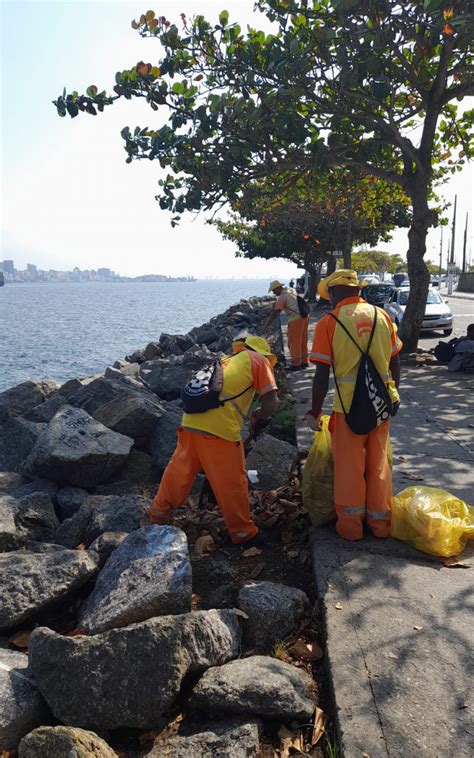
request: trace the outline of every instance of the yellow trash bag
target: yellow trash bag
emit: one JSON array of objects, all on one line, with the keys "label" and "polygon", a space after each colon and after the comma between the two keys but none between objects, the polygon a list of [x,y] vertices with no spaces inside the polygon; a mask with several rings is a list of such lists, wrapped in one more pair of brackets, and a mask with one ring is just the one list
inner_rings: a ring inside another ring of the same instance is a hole
[{"label": "yellow trash bag", "polygon": [[336,518],[333,497],[333,487],[334,471],[331,444],[331,437],[328,427],[330,417],[326,415],[321,418],[321,429],[315,433],[314,441],[304,467],[302,487],[303,504],[308,512],[313,525],[320,526]]},{"label": "yellow trash bag", "polygon": [[[321,429],[315,433],[313,444],[305,464],[303,472],[302,493],[303,503],[314,526],[320,526],[336,518],[333,496],[334,469],[329,426],[330,416],[324,415],[321,419]],[[392,448],[390,438],[387,439],[387,454],[390,466],[392,466]]]},{"label": "yellow trash bag", "polygon": [[413,486],[405,489],[396,495],[392,501],[391,536],[407,542],[418,550],[437,556],[448,557],[459,554],[465,548],[467,540],[474,537],[474,508],[466,504],[461,500],[444,490],[423,486]]}]

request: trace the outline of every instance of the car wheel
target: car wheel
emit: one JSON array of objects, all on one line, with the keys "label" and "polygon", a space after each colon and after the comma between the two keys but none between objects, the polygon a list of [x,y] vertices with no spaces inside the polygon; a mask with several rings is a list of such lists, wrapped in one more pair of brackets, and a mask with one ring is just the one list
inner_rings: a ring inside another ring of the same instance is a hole
[{"label": "car wheel", "polygon": [[452,328],[448,329],[443,330],[444,337],[445,336],[450,336],[452,334],[453,330]]}]

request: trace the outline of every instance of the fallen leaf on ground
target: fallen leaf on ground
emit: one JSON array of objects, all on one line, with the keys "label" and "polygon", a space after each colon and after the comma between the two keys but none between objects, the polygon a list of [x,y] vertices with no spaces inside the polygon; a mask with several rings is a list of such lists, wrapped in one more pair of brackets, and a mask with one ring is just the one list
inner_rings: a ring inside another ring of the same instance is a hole
[{"label": "fallen leaf on ground", "polygon": [[301,733],[292,732],[283,726],[278,730],[278,735],[281,741],[280,750],[280,754],[281,758],[289,758],[291,749],[295,750],[299,752],[303,752],[304,748],[303,738]]},{"label": "fallen leaf on ground", "polygon": [[242,556],[246,558],[255,557],[261,555],[262,552],[263,551],[255,547],[252,547],[248,549],[244,551],[243,550]]},{"label": "fallen leaf on ground", "polygon": [[252,570],[250,574],[250,577],[254,579],[255,578],[260,575],[260,574],[263,570],[265,567],[265,563],[258,563]]},{"label": "fallen leaf on ground", "polygon": [[238,616],[246,620],[250,619],[249,618],[249,617],[245,612],[238,608],[235,608],[233,609],[237,616]]},{"label": "fallen leaf on ground", "polygon": [[289,653],[303,660],[308,661],[323,658],[323,653],[320,647],[315,643],[307,643],[302,639],[297,639],[288,649]]},{"label": "fallen leaf on ground", "polygon": [[18,632],[9,637],[8,641],[16,647],[20,649],[24,649],[28,648],[29,644],[29,640],[31,632],[27,631]]},{"label": "fallen leaf on ground", "polygon": [[75,629],[67,633],[63,636],[69,637],[86,636],[87,634],[86,630],[84,629]]},{"label": "fallen leaf on ground", "polygon": [[325,730],[325,716],[324,711],[320,708],[316,706],[313,729],[311,740],[311,746],[314,747],[318,743],[322,736]]},{"label": "fallen leaf on ground", "polygon": [[402,470],[401,475],[402,477],[410,480],[417,481],[424,481],[424,477],[421,476],[417,474],[412,474],[411,472],[403,471]]},{"label": "fallen leaf on ground", "polygon": [[405,462],[406,460],[407,459],[403,456],[399,456],[398,459],[401,462]]},{"label": "fallen leaf on ground", "polygon": [[287,557],[290,559],[296,558],[299,554],[299,551],[297,550],[288,550],[286,553]]},{"label": "fallen leaf on ground", "polygon": [[85,543],[79,543],[74,549],[79,551],[86,550],[86,546]]},{"label": "fallen leaf on ground", "polygon": [[342,608],[342,604],[338,602],[339,603],[336,603],[334,607],[336,608],[334,609],[341,610]]},{"label": "fallen leaf on ground", "polygon": [[394,653],[392,652],[388,652],[387,656],[390,658],[398,660],[398,656]]},{"label": "fallen leaf on ground", "polygon": [[413,629],[417,631],[421,631],[422,629],[422,627],[420,626],[414,626]]},{"label": "fallen leaf on ground", "polygon": [[199,537],[195,544],[194,549],[196,554],[201,558],[205,553],[209,553],[213,551],[215,547],[214,538],[210,535],[205,535],[200,537]]},{"label": "fallen leaf on ground", "polygon": [[287,508],[294,509],[298,507],[299,505],[298,503],[281,498],[280,497],[279,503],[284,507],[282,508]]},{"label": "fallen leaf on ground", "polygon": [[442,562],[445,567],[452,568],[470,568],[470,564],[464,562],[458,557],[454,556],[454,557],[443,558]]}]

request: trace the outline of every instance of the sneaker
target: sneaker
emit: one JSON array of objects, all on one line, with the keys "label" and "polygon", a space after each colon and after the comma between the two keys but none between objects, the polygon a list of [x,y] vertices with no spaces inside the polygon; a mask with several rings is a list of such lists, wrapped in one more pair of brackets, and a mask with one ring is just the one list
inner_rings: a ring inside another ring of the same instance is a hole
[{"label": "sneaker", "polygon": [[278,542],[280,537],[278,529],[269,527],[261,527],[256,535],[252,538],[243,542],[238,543],[241,548],[246,549],[253,547],[257,547],[273,543]]},{"label": "sneaker", "polygon": [[309,363],[306,362],[301,364],[301,368],[302,370],[310,368],[309,367]]},{"label": "sneaker", "polygon": [[290,366],[286,368],[286,371],[291,372],[301,371],[301,367],[302,368],[300,364],[299,366]]}]

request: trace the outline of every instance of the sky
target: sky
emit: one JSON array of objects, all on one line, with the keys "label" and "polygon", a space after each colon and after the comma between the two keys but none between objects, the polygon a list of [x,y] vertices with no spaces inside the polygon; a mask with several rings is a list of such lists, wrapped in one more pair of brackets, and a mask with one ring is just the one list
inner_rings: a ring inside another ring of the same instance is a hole
[{"label": "sky", "polygon": [[[201,13],[213,20],[224,7],[244,28],[247,23],[263,28],[264,18],[253,12],[253,0],[161,0],[156,4],[149,0],[118,1],[90,0],[42,1],[0,0],[2,45],[1,112],[1,217],[2,243],[0,259],[13,259],[18,270],[32,262],[42,269],[60,269],[108,267],[123,275],[135,276],[150,273],[178,276],[229,278],[289,278],[295,274],[295,265],[281,261],[247,260],[236,258],[234,245],[222,239],[217,230],[206,223],[205,216],[184,215],[180,225],[172,230],[169,213],[160,209],[155,199],[161,170],[156,162],[140,161],[127,165],[120,131],[125,125],[159,127],[163,119],[143,103],[121,101],[95,118],[82,113],[75,119],[59,119],[52,102],[64,89],[82,92],[91,84],[110,91],[116,71],[134,66],[138,60],[154,62],[160,57],[158,41],[141,38],[129,23],[150,8],[176,22],[183,11],[189,16]],[[473,168],[467,167],[443,188],[443,197],[452,202],[458,193],[456,257],[460,262],[466,211],[470,212],[468,251],[472,245],[472,206]],[[407,229],[396,230],[390,243],[377,245],[378,249],[406,255]],[[427,257],[439,261],[440,230],[432,230],[428,236]]]}]

